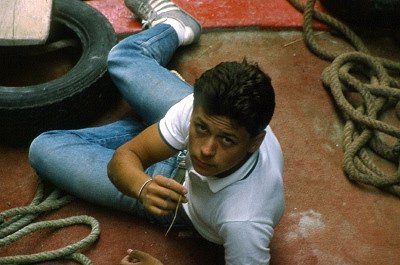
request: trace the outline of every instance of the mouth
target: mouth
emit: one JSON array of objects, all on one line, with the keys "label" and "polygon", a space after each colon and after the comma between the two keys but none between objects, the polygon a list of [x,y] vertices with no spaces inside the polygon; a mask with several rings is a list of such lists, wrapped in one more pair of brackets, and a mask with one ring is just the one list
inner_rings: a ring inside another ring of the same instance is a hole
[{"label": "mouth", "polygon": [[202,161],[196,158],[194,158],[192,162],[198,167],[204,169],[208,169],[212,167],[213,167],[213,165]]}]

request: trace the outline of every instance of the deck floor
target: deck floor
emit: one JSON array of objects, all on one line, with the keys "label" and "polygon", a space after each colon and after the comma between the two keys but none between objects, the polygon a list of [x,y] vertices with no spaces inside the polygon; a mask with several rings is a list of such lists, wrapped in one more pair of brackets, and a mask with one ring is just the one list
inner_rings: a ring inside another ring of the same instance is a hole
[{"label": "deck floor", "polygon": [[[173,59],[171,67],[179,72],[191,84],[205,70],[222,61],[247,59],[258,63],[272,78],[277,96],[277,109],[271,125],[281,143],[285,157],[285,173],[284,178],[286,205],[285,214],[276,229],[271,247],[272,265],[290,265],[301,264],[320,265],[379,264],[386,265],[399,264],[400,254],[400,215],[399,198],[376,189],[358,185],[349,181],[343,172],[343,121],[339,115],[329,91],[321,83],[321,73],[330,63],[318,58],[310,52],[301,40],[301,31],[275,28],[247,28],[214,30],[206,29],[198,43],[180,50]],[[101,236],[95,244],[82,251],[96,265],[118,264],[128,248],[138,249],[151,253],[164,263],[177,265],[224,264],[222,248],[183,231],[174,230],[165,238],[165,229],[154,226],[127,214],[108,210],[77,199],[59,210],[41,216],[39,220],[49,220],[84,214],[92,216],[101,223]],[[11,208],[29,204],[38,184],[38,177],[28,163],[27,148],[18,148],[0,145],[0,212]],[[8,247],[0,249],[0,256],[32,253],[56,248],[73,243],[86,236],[89,231],[86,227],[73,227],[58,231],[46,230],[32,235]],[[373,54],[396,60],[400,59],[399,45],[389,36],[364,37]],[[323,48],[347,52],[348,46],[335,36],[326,32],[318,35],[318,41]],[[96,125],[116,120],[130,113],[127,104],[122,100],[97,121]],[[42,264],[75,264],[71,262],[57,261]],[[114,5],[103,7],[105,13],[110,12]],[[100,1],[92,0],[90,4],[99,5]]]}]

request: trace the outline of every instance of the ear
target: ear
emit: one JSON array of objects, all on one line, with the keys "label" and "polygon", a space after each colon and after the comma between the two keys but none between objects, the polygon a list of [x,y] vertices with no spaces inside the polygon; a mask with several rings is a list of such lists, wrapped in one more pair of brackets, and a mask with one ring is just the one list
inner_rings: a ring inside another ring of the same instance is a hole
[{"label": "ear", "polygon": [[252,142],[249,151],[251,153],[255,152],[259,148],[265,137],[266,133],[267,132],[263,131],[259,133],[259,134],[252,138]]}]

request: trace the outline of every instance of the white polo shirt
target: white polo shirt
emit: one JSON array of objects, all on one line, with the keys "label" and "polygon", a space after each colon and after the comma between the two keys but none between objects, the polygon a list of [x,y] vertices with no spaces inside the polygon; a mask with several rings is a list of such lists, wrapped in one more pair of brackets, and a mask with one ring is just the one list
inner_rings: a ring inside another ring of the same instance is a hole
[{"label": "white polo shirt", "polygon": [[[268,264],[270,259],[269,245],[273,235],[274,228],[278,223],[284,211],[284,192],[282,179],[283,169],[283,155],[280,145],[269,126],[266,129],[266,136],[258,151],[253,154],[236,172],[224,178],[206,177],[199,174],[194,170],[189,155],[186,158],[187,171],[184,185],[188,191],[188,203],[182,205],[197,231],[205,238],[211,242],[223,245],[225,250],[225,264]],[[188,138],[190,117],[193,107],[193,95],[189,95],[171,108],[159,124],[160,132],[166,143],[178,150],[185,150]]]}]

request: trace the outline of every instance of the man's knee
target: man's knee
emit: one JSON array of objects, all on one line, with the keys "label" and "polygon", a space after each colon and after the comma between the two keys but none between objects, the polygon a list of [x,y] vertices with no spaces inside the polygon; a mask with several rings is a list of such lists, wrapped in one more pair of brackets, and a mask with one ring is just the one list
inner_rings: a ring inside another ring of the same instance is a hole
[{"label": "man's knee", "polygon": [[36,170],[44,160],[51,155],[51,150],[55,150],[56,146],[61,144],[62,140],[62,131],[48,131],[50,132],[45,132],[36,137],[31,143],[29,150],[29,161],[31,165]]},{"label": "man's knee", "polygon": [[133,39],[134,35],[121,41],[113,47],[110,51],[108,55],[108,63],[109,65],[115,63],[117,66],[119,60],[126,60],[133,55],[143,53],[143,50],[140,44]]}]

